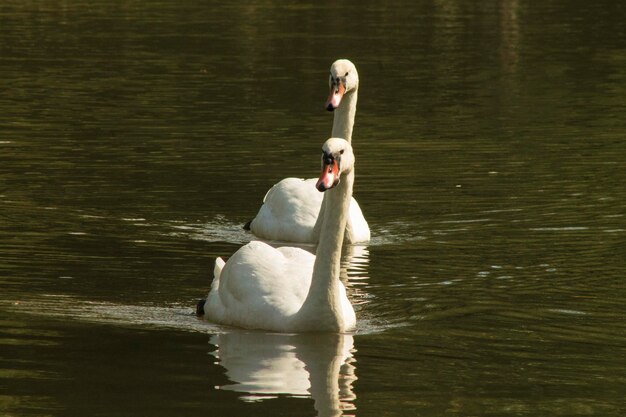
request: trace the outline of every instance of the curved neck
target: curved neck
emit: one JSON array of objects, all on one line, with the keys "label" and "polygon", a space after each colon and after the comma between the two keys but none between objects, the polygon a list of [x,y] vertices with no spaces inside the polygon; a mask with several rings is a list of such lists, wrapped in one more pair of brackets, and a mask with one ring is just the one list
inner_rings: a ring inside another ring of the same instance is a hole
[{"label": "curved neck", "polygon": [[[355,118],[358,96],[358,88],[345,94],[339,107],[334,111],[333,122],[331,137],[339,137],[351,142],[353,129]],[[326,199],[325,197],[322,202],[320,213],[313,228],[313,236],[315,241],[319,242],[320,233],[323,226],[323,213],[325,213]]]},{"label": "curved neck", "polygon": [[357,99],[358,99],[358,90],[353,90],[353,91],[346,93],[343,98],[339,107],[334,112],[332,132],[331,136],[342,138],[351,143],[352,133],[355,119]]},{"label": "curved neck", "polygon": [[319,217],[323,218],[312,276],[311,286],[306,299],[298,315],[303,320],[315,320],[315,326],[330,331],[343,331],[344,326],[339,295],[340,259],[351,199],[354,179],[354,170],[341,177],[341,181],[336,187],[325,192]]}]

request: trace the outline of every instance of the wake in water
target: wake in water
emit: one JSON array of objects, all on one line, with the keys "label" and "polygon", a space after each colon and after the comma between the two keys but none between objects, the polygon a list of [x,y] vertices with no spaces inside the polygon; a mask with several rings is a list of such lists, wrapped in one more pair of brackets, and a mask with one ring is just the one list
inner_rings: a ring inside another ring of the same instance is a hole
[{"label": "wake in water", "polygon": [[[82,322],[123,326],[151,327],[157,329],[165,329],[216,334],[229,333],[237,329],[216,325],[195,317],[192,300],[188,303],[175,303],[167,305],[128,305],[109,302],[82,300],[72,296],[57,294],[46,294],[40,296],[18,301],[6,301],[0,302],[0,310],[7,310],[11,313],[34,315],[44,315],[48,318],[63,320],[74,320]],[[358,321],[356,334],[365,334],[378,333],[390,327],[361,317]]]},{"label": "wake in water", "polygon": [[[167,224],[174,230],[167,234],[176,237],[183,237],[208,242],[224,242],[238,244],[245,244],[253,240],[264,240],[258,238],[250,232],[243,229],[243,223],[230,221],[225,215],[218,215],[205,223],[187,223],[180,221],[174,221]],[[420,232],[420,228],[414,222],[389,222],[372,227],[372,237],[370,243],[351,245],[357,247],[380,246],[418,241],[426,239]],[[275,245],[303,247],[308,250],[314,249],[314,245],[308,244],[298,244],[291,242],[267,242]]]},{"label": "wake in water", "polygon": [[[74,296],[59,294],[28,295],[20,294],[17,299],[8,299],[0,300],[0,309],[20,314],[41,315],[55,319],[69,320],[125,326],[137,326],[209,333],[223,332],[225,329],[197,319],[194,314],[195,300],[156,305],[152,304],[131,305],[105,301],[96,301],[81,299]],[[162,222],[155,223],[143,218],[129,216],[120,220],[136,225],[148,233],[138,237],[151,239],[150,235],[155,233],[176,238],[198,240],[205,242],[225,242],[231,244],[242,245],[256,238],[251,233],[244,230],[239,222],[230,221],[224,216],[218,216],[207,222],[188,223],[180,221]],[[389,327],[389,323],[383,323],[374,317],[368,317],[366,305],[373,299],[368,290],[369,276],[369,245],[347,245],[342,257],[341,268],[341,279],[345,283],[350,297],[358,313],[357,334],[379,333]],[[384,238],[396,242],[407,236],[397,232],[400,227],[388,234],[386,228]],[[106,217],[80,214],[81,218],[96,221],[108,220]],[[199,289],[198,297],[203,296],[208,288],[208,281],[206,288]],[[316,246],[310,245],[304,249],[314,251]],[[286,245],[278,242],[270,242],[276,245]]]},{"label": "wake in water", "polygon": [[[301,248],[315,254],[316,246],[312,244],[275,241],[268,241],[257,237],[249,231],[244,230],[242,223],[230,221],[225,215],[219,215],[211,220],[201,223],[187,223],[180,221],[174,221],[167,223],[169,230],[165,234],[172,237],[196,240],[211,243],[226,243],[243,245],[255,240],[261,240],[275,247],[288,246]],[[347,245],[342,263],[354,270],[349,275],[353,277],[358,270],[360,274],[366,274],[366,268],[369,261],[369,246],[380,246],[392,243],[400,243],[424,239],[415,235],[415,225],[399,223],[390,223],[386,226],[379,227],[376,234],[372,236],[371,242],[363,244]]]},{"label": "wake in water", "polygon": [[175,221],[170,224],[173,231],[168,234],[177,237],[183,237],[208,242],[224,242],[238,244],[245,244],[256,239],[254,235],[244,230],[242,224],[229,221],[224,215],[218,215],[213,219],[204,223],[187,223]]},{"label": "wake in water", "polygon": [[164,306],[150,305],[127,305],[108,302],[98,302],[83,300],[68,295],[54,294],[46,294],[33,298],[12,302],[8,308],[9,312],[34,315],[44,315],[49,318],[80,321],[93,323],[110,324],[126,326],[137,326],[188,331],[197,331],[213,333],[215,329],[205,322],[201,321],[196,318],[190,305],[182,304],[173,304]]},{"label": "wake in water", "polygon": [[370,246],[383,246],[393,244],[400,244],[425,240],[426,238],[421,232],[421,230],[417,224],[409,222],[396,221],[398,222],[389,222],[382,224],[371,226],[372,237],[369,243]]}]

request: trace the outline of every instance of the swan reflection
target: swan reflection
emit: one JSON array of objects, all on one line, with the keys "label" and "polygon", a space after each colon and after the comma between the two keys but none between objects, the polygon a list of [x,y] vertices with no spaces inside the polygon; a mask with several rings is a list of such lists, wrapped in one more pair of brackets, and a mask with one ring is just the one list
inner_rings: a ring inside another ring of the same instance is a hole
[{"label": "swan reflection", "polygon": [[226,374],[232,383],[217,387],[218,389],[235,391],[247,394],[239,398],[246,401],[258,401],[283,395],[312,398],[319,417],[343,416],[343,411],[355,409],[352,401],[356,398],[351,384],[356,380],[353,352],[353,336],[346,334],[277,334],[252,331],[236,330],[232,332],[212,335],[211,341],[218,349],[211,354],[217,359],[217,363],[226,369]]},{"label": "swan reflection", "polygon": [[369,302],[371,296],[367,291],[367,283],[369,279],[369,248],[365,245],[345,245],[341,258],[340,269],[340,279],[344,284],[350,300],[356,311],[360,311],[358,307]]}]

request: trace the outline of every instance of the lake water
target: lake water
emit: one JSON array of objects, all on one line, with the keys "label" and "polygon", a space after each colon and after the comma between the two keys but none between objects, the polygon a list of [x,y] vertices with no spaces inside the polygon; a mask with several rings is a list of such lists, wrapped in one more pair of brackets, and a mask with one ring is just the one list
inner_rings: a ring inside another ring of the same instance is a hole
[{"label": "lake water", "polygon": [[[0,412],[7,416],[559,416],[623,416],[626,407],[626,5],[613,1],[499,1],[329,2],[27,1],[7,0],[0,5]],[[357,159],[356,196],[373,232],[371,244],[345,248],[344,274],[358,317],[358,331],[349,335],[276,335],[217,327],[194,318],[195,302],[209,290],[215,256],[228,256],[252,237],[240,227],[255,214],[267,189],[281,178],[317,176],[321,145],[330,134],[332,115],[324,110],[329,65],[339,57],[351,58],[360,72],[360,92],[353,142]]]}]

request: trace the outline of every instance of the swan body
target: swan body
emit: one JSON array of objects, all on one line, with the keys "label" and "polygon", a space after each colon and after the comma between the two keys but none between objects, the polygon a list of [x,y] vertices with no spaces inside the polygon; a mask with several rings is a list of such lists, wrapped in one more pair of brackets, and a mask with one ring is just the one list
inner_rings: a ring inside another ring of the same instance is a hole
[{"label": "swan body", "polygon": [[[286,178],[273,186],[267,193],[258,214],[250,223],[250,230],[258,237],[269,240],[304,243],[317,243],[319,236],[317,222],[322,200],[314,185],[317,179]],[[332,136],[351,141],[357,102],[359,81],[356,67],[349,60],[339,59],[332,64],[329,82],[330,92],[326,105],[327,109],[334,112]],[[368,225],[356,200],[352,197],[345,238],[348,243],[369,242],[370,232]]]},{"label": "swan body", "polygon": [[226,263],[219,257],[216,261],[214,279],[203,309],[205,318],[216,323],[254,329],[259,329],[282,332],[325,331],[343,332],[354,329],[356,322],[355,314],[344,287],[339,278],[341,253],[349,210],[354,178],[352,148],[346,140],[331,137],[324,145],[323,170],[315,187],[320,191],[325,191],[323,209],[319,243],[315,256],[300,248],[288,247],[275,248],[263,242],[253,241],[239,249]]},{"label": "swan body", "polygon": [[[318,241],[318,234],[315,229],[316,222],[321,208],[323,195],[315,189],[316,178],[307,179],[295,178],[285,178],[271,188],[264,198],[263,203],[256,217],[251,223],[251,229],[255,235],[270,240],[277,241],[307,243],[314,243]],[[370,233],[368,225],[356,200],[351,196],[346,237],[347,242],[351,243],[366,242],[370,240]]]},{"label": "swan body", "polygon": [[315,188],[316,179],[285,178],[273,186],[267,193],[263,200],[263,204],[250,226],[255,235],[269,240],[293,242],[316,242],[313,229],[319,213],[323,197]]}]

